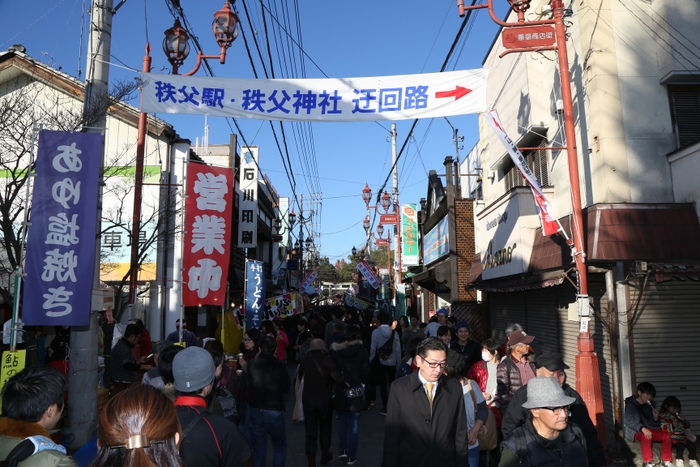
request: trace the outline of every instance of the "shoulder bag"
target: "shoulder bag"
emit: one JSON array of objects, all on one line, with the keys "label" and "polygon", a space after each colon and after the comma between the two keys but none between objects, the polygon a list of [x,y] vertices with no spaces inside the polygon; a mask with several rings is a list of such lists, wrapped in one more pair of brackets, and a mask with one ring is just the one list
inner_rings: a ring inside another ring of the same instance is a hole
[{"label": "shoulder bag", "polygon": [[[495,449],[497,445],[497,430],[495,417],[491,408],[487,407],[488,416],[485,424],[482,425],[478,433],[477,437],[479,445],[479,450],[482,451]],[[475,418],[478,411],[476,397],[472,385],[472,380],[467,379],[467,383],[473,402],[475,413]]]}]

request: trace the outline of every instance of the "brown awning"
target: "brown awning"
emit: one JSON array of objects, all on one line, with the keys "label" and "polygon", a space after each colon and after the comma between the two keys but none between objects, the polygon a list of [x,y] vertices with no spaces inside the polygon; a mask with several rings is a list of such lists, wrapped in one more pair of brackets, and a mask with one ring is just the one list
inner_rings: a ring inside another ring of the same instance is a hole
[{"label": "brown awning", "polygon": [[[650,261],[649,270],[655,274],[658,282],[675,278],[698,280],[700,269],[695,262],[700,260],[700,224],[693,204],[687,203],[669,204],[599,204],[591,206],[584,210],[584,232],[586,236],[586,263],[618,261]],[[561,284],[573,264],[570,248],[561,234],[544,237],[538,227],[527,272],[521,275],[483,281],[480,255],[476,255],[472,263],[468,288],[497,292],[532,289]],[[570,217],[559,219],[564,230],[571,237]]]},{"label": "brown awning", "polygon": [[[584,230],[586,237],[586,258],[587,262],[598,261],[625,261],[634,260],[680,262],[684,260],[700,260],[700,225],[694,206],[688,202],[675,204],[599,204],[591,206],[584,210]],[[561,235],[544,237],[538,228],[528,271],[536,271],[568,266],[572,263],[570,249]],[[570,216],[560,220],[565,231],[570,234]]]}]

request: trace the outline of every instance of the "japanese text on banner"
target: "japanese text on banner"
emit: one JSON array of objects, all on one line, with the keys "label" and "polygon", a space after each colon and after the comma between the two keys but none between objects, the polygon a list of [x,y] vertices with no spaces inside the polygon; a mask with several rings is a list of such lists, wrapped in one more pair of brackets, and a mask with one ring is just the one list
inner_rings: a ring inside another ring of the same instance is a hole
[{"label": "japanese text on banner", "polygon": [[231,169],[212,167],[197,163],[189,163],[187,175],[187,196],[185,218],[186,230],[183,263],[186,285],[183,289],[183,303],[187,306],[210,305],[225,305],[226,301],[225,293],[230,257],[229,251],[232,225],[233,193],[233,173]]},{"label": "japanese text on banner", "polygon": [[40,131],[39,142],[27,249],[25,290],[32,290],[25,296],[22,317],[25,325],[86,325],[89,320],[93,280],[96,230],[95,215],[97,209],[98,185],[102,145],[102,136],[98,134]]},{"label": "japanese text on banner", "polygon": [[332,79],[279,79],[275,80],[196,77],[142,73],[141,78],[144,85],[144,97],[143,110],[147,112],[196,114],[271,120],[302,121],[366,121],[426,118],[477,113],[486,110],[485,94],[488,69],[476,69],[437,73],[375,77]]}]

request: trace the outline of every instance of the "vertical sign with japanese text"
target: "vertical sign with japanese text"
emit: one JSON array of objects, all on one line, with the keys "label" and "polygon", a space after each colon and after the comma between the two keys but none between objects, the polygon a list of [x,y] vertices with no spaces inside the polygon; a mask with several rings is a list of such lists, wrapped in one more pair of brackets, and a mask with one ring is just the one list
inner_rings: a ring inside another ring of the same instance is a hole
[{"label": "vertical sign with japanese text", "polygon": [[257,248],[258,192],[258,147],[242,147],[241,161],[239,172],[239,184],[242,196],[239,202],[238,248]]},{"label": "vertical sign with japanese text", "polygon": [[187,171],[185,224],[186,228],[183,264],[184,273],[183,302],[185,306],[213,305],[224,306],[226,302],[226,282],[230,258],[230,245],[232,225],[233,193],[233,172],[230,168],[213,167],[198,163],[189,163]]},{"label": "vertical sign with japanese text", "polygon": [[415,266],[419,265],[418,223],[417,215],[416,204],[403,204],[401,207],[401,229],[402,251],[402,264],[406,266]]},{"label": "vertical sign with japanese text", "polygon": [[259,329],[264,316],[266,297],[266,283],[264,271],[264,263],[260,261],[246,260],[245,279],[245,301],[246,329],[250,329],[254,328]]},{"label": "vertical sign with japanese text", "polygon": [[31,291],[25,294],[22,316],[25,325],[88,325],[90,314],[96,239],[96,215],[98,195],[98,184],[103,142],[103,136],[99,134],[60,132],[44,130],[40,132],[29,231],[27,246],[25,291]]}]

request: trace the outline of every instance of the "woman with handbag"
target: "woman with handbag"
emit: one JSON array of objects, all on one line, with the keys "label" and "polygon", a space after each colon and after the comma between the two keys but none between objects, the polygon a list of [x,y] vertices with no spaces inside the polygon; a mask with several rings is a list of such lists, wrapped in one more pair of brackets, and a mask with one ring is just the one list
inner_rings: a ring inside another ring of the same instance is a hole
[{"label": "woman with handbag", "polygon": [[331,347],[331,356],[346,384],[336,384],[334,406],[338,413],[339,423],[339,460],[346,460],[348,465],[356,464],[359,435],[359,419],[361,411],[367,408],[364,391],[365,385],[368,381],[371,372],[371,368],[367,351],[363,346],[359,327],[355,325],[348,325],[345,330],[339,342],[334,343]]}]

